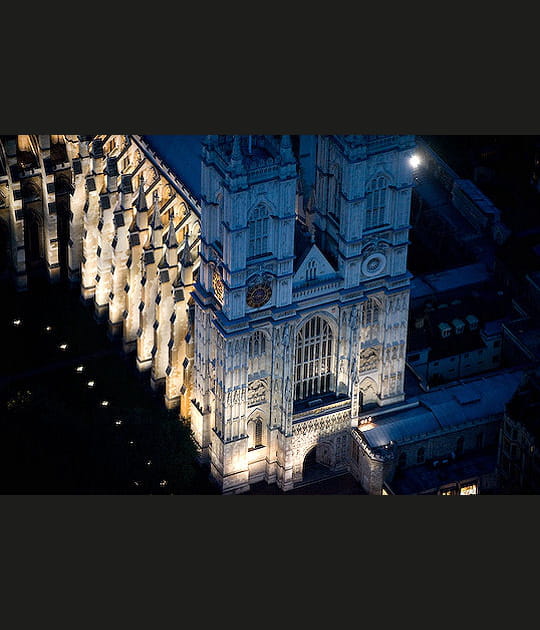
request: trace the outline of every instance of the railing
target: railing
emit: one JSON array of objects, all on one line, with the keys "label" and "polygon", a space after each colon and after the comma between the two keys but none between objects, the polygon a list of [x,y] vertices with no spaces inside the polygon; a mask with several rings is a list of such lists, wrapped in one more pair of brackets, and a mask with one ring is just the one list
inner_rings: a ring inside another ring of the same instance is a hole
[{"label": "railing", "polygon": [[301,286],[297,288],[293,288],[293,298],[297,299],[306,298],[319,295],[319,294],[327,292],[327,291],[339,289],[340,285],[340,281],[333,281],[311,286]]}]

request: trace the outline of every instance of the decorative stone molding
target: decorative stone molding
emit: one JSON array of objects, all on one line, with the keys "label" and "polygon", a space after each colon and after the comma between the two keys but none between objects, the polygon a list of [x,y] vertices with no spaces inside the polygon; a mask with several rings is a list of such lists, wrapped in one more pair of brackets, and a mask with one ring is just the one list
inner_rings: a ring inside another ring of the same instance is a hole
[{"label": "decorative stone molding", "polygon": [[266,379],[261,379],[250,382],[248,385],[248,389],[247,400],[248,407],[264,403],[266,403],[268,399],[268,385]]}]

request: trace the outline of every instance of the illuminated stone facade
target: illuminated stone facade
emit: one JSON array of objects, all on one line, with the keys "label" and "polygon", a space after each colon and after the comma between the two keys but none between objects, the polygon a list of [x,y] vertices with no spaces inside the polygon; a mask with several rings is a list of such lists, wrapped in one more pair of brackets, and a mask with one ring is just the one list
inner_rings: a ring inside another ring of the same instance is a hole
[{"label": "illuminated stone facade", "polygon": [[413,136],[320,136],[307,143],[309,156],[304,158],[289,136],[207,136],[202,151],[201,198],[197,200],[140,135],[62,136],[6,136],[0,139],[0,223],[8,251],[9,265],[19,289],[26,289],[28,274],[40,267],[53,282],[63,277],[80,284],[82,298],[93,301],[97,318],[107,318],[110,334],[122,337],[126,352],[135,351],[138,369],[148,372],[153,387],[163,390],[167,406],[178,407],[181,418],[189,419],[202,459],[209,463],[212,475],[224,493],[242,492],[262,480],[288,490],[303,479],[305,458],[315,449],[315,460],[335,472],[350,470],[351,434],[364,410],[402,402],[410,279],[406,267],[412,176],[409,160],[415,145]]},{"label": "illuminated stone facade", "polygon": [[94,301],[96,318],[107,319],[111,336],[122,336],[126,351],[136,350],[138,369],[149,371],[153,388],[164,388],[166,404],[170,407],[180,406],[182,416],[188,418],[191,391],[188,304],[198,257],[199,223],[198,202],[140,136],[109,135],[93,136],[40,136],[5,136],[0,143],[3,168],[0,177],[0,220],[9,255],[8,263],[19,289],[26,289],[28,276],[36,270],[46,274],[53,283],[63,276],[81,285],[82,298]]},{"label": "illuminated stone facade", "polygon": [[300,193],[303,189],[289,137],[208,137],[203,151],[200,272],[193,294],[195,305],[194,374],[191,422],[197,444],[224,492],[241,492],[262,479],[287,491],[303,479],[305,457],[315,448],[317,461],[336,472],[348,469],[351,427],[357,426],[360,409],[402,401],[410,278],[406,269],[411,183],[409,159],[414,143],[410,136],[331,136],[318,138],[313,194],[305,207]]}]

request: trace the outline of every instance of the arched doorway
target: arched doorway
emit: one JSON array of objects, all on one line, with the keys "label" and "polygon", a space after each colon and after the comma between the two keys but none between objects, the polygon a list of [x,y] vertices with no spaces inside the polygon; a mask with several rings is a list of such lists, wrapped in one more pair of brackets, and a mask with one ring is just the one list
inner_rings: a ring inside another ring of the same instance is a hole
[{"label": "arched doorway", "polygon": [[332,472],[333,456],[333,449],[330,443],[323,442],[315,445],[308,451],[304,459],[302,473],[302,482],[304,483],[318,480],[326,477]]}]

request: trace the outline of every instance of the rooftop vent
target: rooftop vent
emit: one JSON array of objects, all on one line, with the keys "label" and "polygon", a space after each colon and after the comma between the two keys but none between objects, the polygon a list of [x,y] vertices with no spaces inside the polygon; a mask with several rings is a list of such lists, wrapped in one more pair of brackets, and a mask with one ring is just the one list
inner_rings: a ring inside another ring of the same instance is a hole
[{"label": "rooftop vent", "polygon": [[479,321],[477,317],[469,314],[465,318],[471,330],[477,330]]},{"label": "rooftop vent", "polygon": [[455,328],[456,334],[460,334],[463,333],[465,327],[465,323],[460,319],[456,318],[452,320],[452,324]]},{"label": "rooftop vent", "polygon": [[438,327],[441,333],[441,336],[445,338],[450,336],[452,330],[451,326],[447,323],[446,322],[442,322],[438,324]]}]

